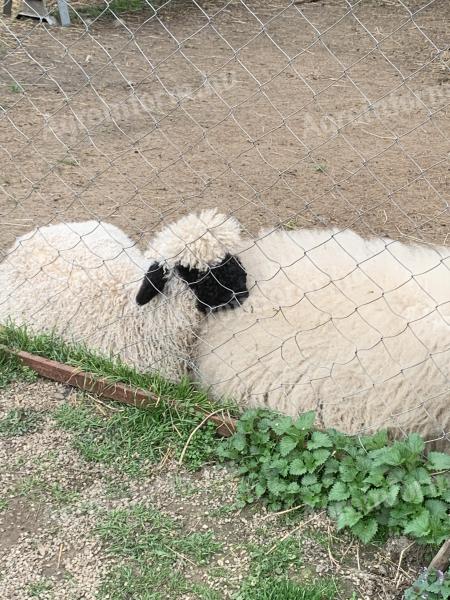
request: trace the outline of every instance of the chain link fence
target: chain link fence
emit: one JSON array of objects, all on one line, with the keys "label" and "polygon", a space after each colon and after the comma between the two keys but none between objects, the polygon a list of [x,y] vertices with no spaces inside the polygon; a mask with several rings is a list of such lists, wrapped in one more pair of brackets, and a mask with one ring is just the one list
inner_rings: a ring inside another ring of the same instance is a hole
[{"label": "chain link fence", "polygon": [[[73,24],[68,29],[13,17],[1,19],[0,250],[3,264],[19,270],[22,259],[13,240],[39,226],[92,220],[111,223],[130,236],[120,255],[139,267],[142,279],[148,266],[141,252],[158,232],[188,214],[217,206],[224,218],[209,230],[238,220],[242,228],[237,254],[247,272],[248,297],[239,307],[184,320],[186,356],[173,356],[172,332],[163,328],[151,339],[214,394],[234,396],[245,405],[271,406],[290,413],[314,408],[325,426],[338,426],[352,432],[393,425],[403,432],[417,429],[448,448],[450,394],[450,253],[449,250],[450,6],[443,0],[197,1],[196,0],[122,5],[118,2],[69,4]],[[82,340],[88,313],[117,354],[133,361],[136,355],[120,348],[122,331],[134,328],[131,316],[104,335],[114,285],[103,287],[96,270],[113,259],[72,226],[67,238],[88,249],[98,259],[84,268],[87,280],[98,283],[99,315],[83,304],[83,286],[77,292],[78,306],[65,306],[64,331]],[[46,287],[33,286],[62,254],[68,271],[76,269],[73,262],[39,232],[32,233],[48,254],[14,286],[3,278],[0,302],[12,312],[26,296],[35,302],[22,321],[51,325],[48,306],[57,306],[68,280],[59,287],[48,273]],[[167,322],[179,317],[177,304]],[[168,293],[154,301],[171,303]],[[143,335],[135,345],[150,343]]]}]

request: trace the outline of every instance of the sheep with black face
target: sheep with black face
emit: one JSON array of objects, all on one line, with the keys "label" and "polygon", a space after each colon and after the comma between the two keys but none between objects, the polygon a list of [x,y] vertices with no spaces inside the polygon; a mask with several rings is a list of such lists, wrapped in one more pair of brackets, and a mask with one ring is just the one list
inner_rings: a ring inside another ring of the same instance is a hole
[{"label": "sheep with black face", "polygon": [[318,425],[352,433],[388,428],[398,435],[413,431],[419,432],[429,440],[435,439],[448,449],[450,431],[450,248],[441,246],[406,244],[387,238],[364,238],[347,229],[303,229],[295,231],[261,231],[256,239],[242,240],[243,248],[237,255],[247,273],[248,299],[238,311],[211,314],[196,350],[196,365],[200,382],[217,398],[232,398],[243,407],[264,407],[294,416],[306,410],[316,410]]},{"label": "sheep with black face", "polygon": [[188,372],[198,335],[198,329],[211,312],[235,307],[247,298],[246,274],[235,255],[240,247],[240,227],[237,221],[214,210],[204,210],[197,215],[191,214],[166,227],[150,242],[144,254],[120,229],[110,224],[96,221],[53,225],[39,228],[17,239],[0,266],[0,323],[13,322],[18,325],[25,325],[33,332],[53,332],[67,341],[83,343],[89,348],[120,359],[144,371],[155,371],[172,380],[178,380]]}]

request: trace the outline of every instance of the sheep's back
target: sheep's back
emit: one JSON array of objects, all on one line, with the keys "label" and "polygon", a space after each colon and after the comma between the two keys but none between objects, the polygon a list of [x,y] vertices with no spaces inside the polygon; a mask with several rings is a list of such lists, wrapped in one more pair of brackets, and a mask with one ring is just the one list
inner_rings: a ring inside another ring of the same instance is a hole
[{"label": "sheep's back", "polygon": [[105,344],[108,337],[108,323],[123,310],[129,299],[128,286],[135,284],[141,279],[144,272],[144,259],[128,237],[112,225],[92,221],[83,223],[64,224],[40,228],[16,240],[0,267],[0,323],[10,319],[19,325],[28,325],[32,331],[52,331],[79,341],[87,340],[97,346]]},{"label": "sheep's back", "polygon": [[249,276],[250,297],[239,310],[221,313],[210,319],[200,350],[199,369],[203,380],[217,396],[230,396],[247,405],[267,406],[291,414],[314,408],[322,415],[325,426],[335,426],[353,433],[367,427],[393,424],[430,433],[449,426],[447,410],[450,385],[450,326],[446,318],[450,293],[447,250],[405,246],[385,239],[364,240],[354,232],[331,230],[268,233],[240,255]]}]

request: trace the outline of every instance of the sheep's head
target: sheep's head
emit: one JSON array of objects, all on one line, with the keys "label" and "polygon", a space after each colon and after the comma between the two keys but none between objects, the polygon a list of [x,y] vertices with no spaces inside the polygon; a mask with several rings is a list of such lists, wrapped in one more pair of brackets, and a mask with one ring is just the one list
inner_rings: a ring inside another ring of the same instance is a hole
[{"label": "sheep's head", "polygon": [[199,215],[191,214],[168,226],[151,241],[147,255],[153,258],[136,298],[138,305],[146,304],[159,293],[163,293],[166,283],[173,277],[177,277],[189,287],[195,295],[198,309],[205,313],[223,308],[236,308],[248,297],[247,278],[245,270],[235,254],[239,251],[241,243],[240,226],[235,219],[219,213],[215,209],[202,211]]}]

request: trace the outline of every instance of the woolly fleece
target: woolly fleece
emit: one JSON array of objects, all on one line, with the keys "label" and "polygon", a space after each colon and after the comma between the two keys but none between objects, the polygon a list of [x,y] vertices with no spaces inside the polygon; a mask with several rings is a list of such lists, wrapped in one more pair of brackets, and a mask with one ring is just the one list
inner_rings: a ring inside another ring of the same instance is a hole
[{"label": "woolly fleece", "polygon": [[255,242],[249,241],[246,249],[238,255],[248,275],[249,298],[238,311],[215,314],[205,323],[197,361],[199,379],[218,398],[229,397],[246,407],[267,407],[292,415],[311,409],[316,410],[320,426],[332,427],[351,433],[383,427],[393,428],[397,432],[418,431],[428,438],[441,438],[449,433],[450,365],[450,250],[442,247],[411,246],[381,238],[367,240],[348,230],[313,230],[262,232]]},{"label": "woolly fleece", "polygon": [[[191,258],[195,266],[218,262],[239,241],[239,224],[212,209],[182,219],[157,235],[143,254],[121,230],[110,224],[95,221],[61,224],[38,228],[16,240],[0,267],[0,324],[11,320],[18,325],[27,325],[32,332],[53,331],[65,340],[84,343],[87,347],[118,358],[143,371],[156,371],[171,380],[178,380],[188,372],[199,323],[205,317],[197,310],[195,297],[186,284],[170,270],[178,258],[188,265]],[[164,291],[143,307],[136,305],[136,296],[149,263],[166,258],[167,280]],[[189,251],[182,249],[181,239],[182,234],[189,240]]]}]

